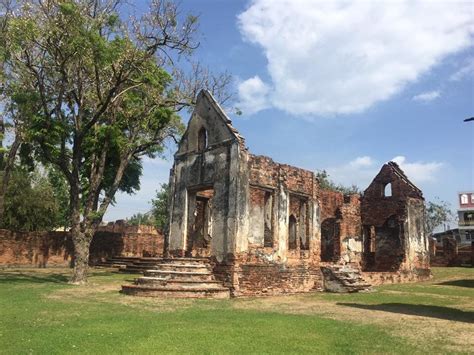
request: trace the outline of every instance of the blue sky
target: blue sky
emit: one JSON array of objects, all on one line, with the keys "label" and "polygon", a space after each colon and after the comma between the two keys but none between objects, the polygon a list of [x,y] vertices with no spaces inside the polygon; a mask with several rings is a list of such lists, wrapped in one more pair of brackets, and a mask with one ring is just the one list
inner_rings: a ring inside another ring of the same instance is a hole
[{"label": "blue sky", "polygon": [[[242,116],[230,115],[235,126],[245,138],[251,153],[267,155],[277,161],[312,170],[326,169],[334,181],[345,184],[356,184],[364,190],[385,161],[396,160],[411,180],[423,190],[426,199],[433,200],[438,197],[456,207],[458,191],[474,190],[474,123],[464,123],[463,119],[474,116],[474,3],[402,1],[382,2],[323,2],[311,0],[266,0],[244,1],[214,0],[182,0],[182,13],[191,12],[200,16],[201,45],[196,54],[199,60],[217,72],[228,71],[234,78],[237,105],[243,112]],[[170,147],[166,159],[146,160],[141,190],[133,195],[119,194],[116,205],[109,209],[105,220],[124,218],[150,209],[149,202],[162,182],[167,182],[175,147]]]}]

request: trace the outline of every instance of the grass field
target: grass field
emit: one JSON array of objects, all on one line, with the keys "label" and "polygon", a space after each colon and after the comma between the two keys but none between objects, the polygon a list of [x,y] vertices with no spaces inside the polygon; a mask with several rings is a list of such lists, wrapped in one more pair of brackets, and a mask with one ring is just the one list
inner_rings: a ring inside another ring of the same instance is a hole
[{"label": "grass field", "polygon": [[131,297],[119,294],[120,285],[131,280],[133,276],[95,269],[87,287],[70,286],[66,283],[70,271],[65,269],[0,269],[0,354],[38,354],[91,353],[112,354],[138,353],[149,354],[155,353],[256,354],[295,353],[405,353],[474,353],[474,268],[435,268],[433,281],[420,283],[377,287],[374,292],[362,294],[336,294],[316,293],[292,296],[222,300],[168,300]]}]

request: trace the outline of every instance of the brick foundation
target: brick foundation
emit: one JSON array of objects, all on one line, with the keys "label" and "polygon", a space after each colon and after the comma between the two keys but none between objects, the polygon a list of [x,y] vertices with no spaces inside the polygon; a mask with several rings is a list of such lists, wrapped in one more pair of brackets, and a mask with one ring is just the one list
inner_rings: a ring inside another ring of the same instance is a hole
[{"label": "brick foundation", "polygon": [[431,279],[432,277],[431,271],[428,269],[418,269],[420,270],[407,271],[385,272],[362,272],[362,276],[366,282],[374,286],[378,285],[387,284],[407,283],[412,282],[426,281]]},{"label": "brick foundation", "polygon": [[214,268],[214,273],[217,279],[223,281],[225,285],[231,289],[231,293],[234,297],[257,296],[264,296],[301,293],[321,290],[322,284],[322,277],[319,267],[314,265],[304,264],[295,265],[291,266],[282,264],[270,263],[238,263],[236,264],[217,264]]}]

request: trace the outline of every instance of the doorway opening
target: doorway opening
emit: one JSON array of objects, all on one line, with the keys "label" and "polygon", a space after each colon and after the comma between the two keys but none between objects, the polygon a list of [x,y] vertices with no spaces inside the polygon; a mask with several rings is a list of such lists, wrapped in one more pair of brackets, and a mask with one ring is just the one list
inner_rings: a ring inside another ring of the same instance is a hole
[{"label": "doorway opening", "polygon": [[214,190],[208,187],[196,190],[188,191],[188,229],[185,255],[191,257],[191,256],[204,257],[210,256],[212,237],[212,202],[214,194]]}]

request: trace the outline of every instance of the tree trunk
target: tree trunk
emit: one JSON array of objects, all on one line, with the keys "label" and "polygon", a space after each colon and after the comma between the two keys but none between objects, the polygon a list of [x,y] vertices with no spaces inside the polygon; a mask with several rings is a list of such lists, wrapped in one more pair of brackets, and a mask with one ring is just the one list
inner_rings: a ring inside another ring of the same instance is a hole
[{"label": "tree trunk", "polygon": [[89,253],[91,241],[92,241],[93,233],[92,229],[90,228],[83,229],[78,226],[76,226],[71,229],[72,239],[74,247],[74,266],[73,275],[70,281],[71,284],[80,285],[87,283],[87,279],[89,264]]},{"label": "tree trunk", "polygon": [[18,135],[16,134],[15,139],[10,148],[7,158],[6,162],[4,162],[3,167],[4,167],[2,180],[0,186],[0,221],[2,221],[4,212],[5,204],[5,195],[7,190],[11,175],[12,170],[14,166],[15,158],[22,141]]}]

